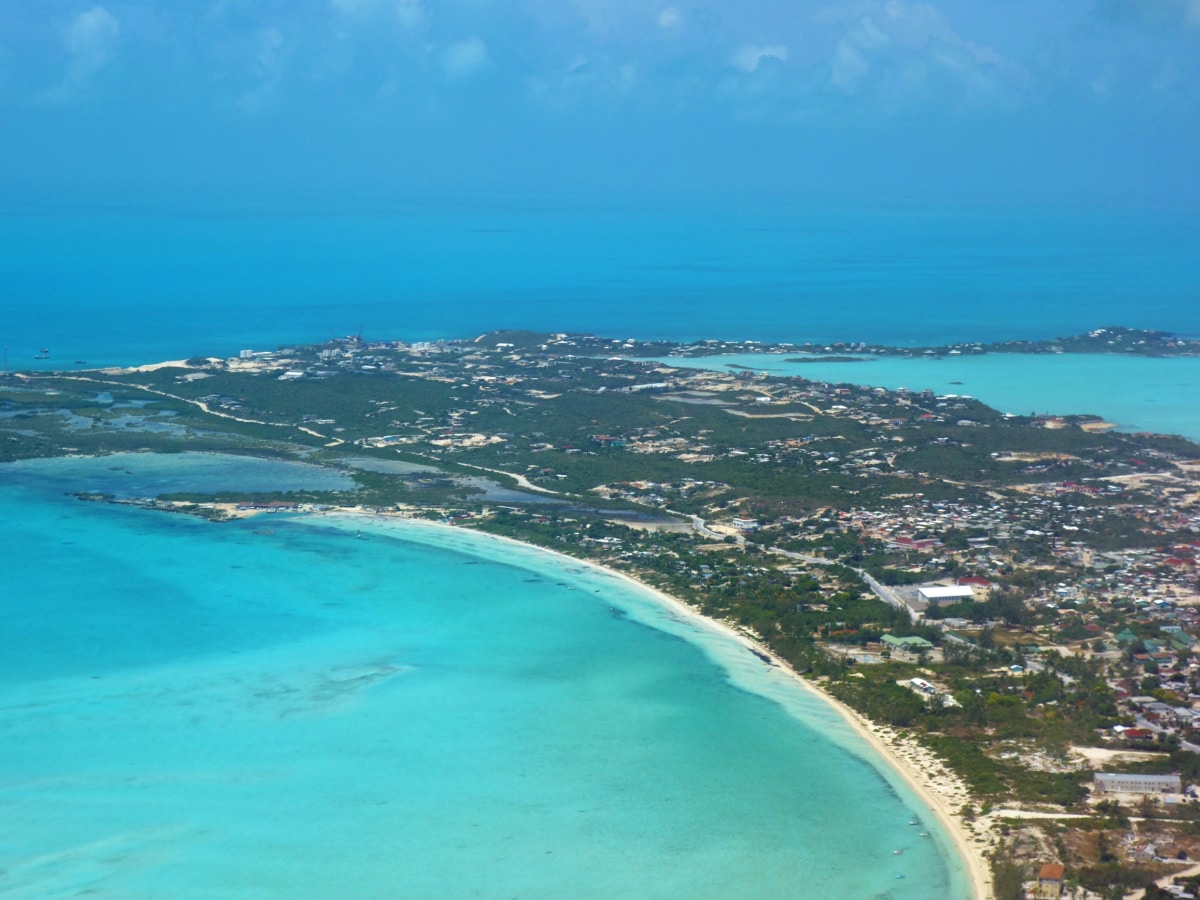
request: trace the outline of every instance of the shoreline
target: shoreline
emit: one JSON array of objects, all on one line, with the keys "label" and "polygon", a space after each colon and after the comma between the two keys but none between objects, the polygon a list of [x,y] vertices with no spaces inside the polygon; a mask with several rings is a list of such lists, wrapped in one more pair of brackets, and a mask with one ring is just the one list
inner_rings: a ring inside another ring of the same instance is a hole
[{"label": "shoreline", "polygon": [[[1200,362],[1200,352],[1161,354],[1067,351],[1056,353],[1009,351],[936,357],[911,355],[912,347],[887,346],[895,353],[829,360],[795,358],[763,348],[752,351],[741,349],[689,356],[627,356],[632,361],[653,362],[676,368],[716,371],[767,372],[778,377],[795,377],[831,383],[847,382],[862,387],[884,387],[891,390],[924,378],[926,388],[942,379],[950,367],[975,364],[989,360],[1034,360],[1034,366],[1057,366],[1064,360],[1118,360],[1117,366],[1131,368],[1101,391],[1107,401],[1093,410],[1094,395],[1077,399],[1068,387],[1062,401],[1046,408],[1044,375],[1038,396],[1011,395],[1011,388],[999,391],[985,380],[982,389],[977,376],[967,384],[952,380],[933,389],[968,396],[999,412],[1035,409],[1049,419],[1094,415],[1096,420],[1079,423],[1079,428],[1091,433],[1156,434],[1178,437],[1194,443],[1200,442],[1200,428],[1193,414],[1195,393],[1181,393],[1168,403],[1147,407],[1139,393],[1130,393],[1123,385],[1146,363],[1180,361],[1193,367]],[[76,369],[16,370],[9,374],[18,378],[49,376],[77,378],[82,374],[149,374],[165,368],[193,369],[186,359],[137,364]],[[885,367],[899,365],[915,366],[916,370],[886,378],[850,377],[854,362],[871,363]],[[802,363],[836,365],[837,372],[815,373]],[[238,421],[238,417],[196,403],[204,412]],[[739,360],[722,366],[703,362],[724,359]],[[244,370],[240,360],[231,359],[232,371]],[[195,403],[167,393],[173,399]],[[554,493],[540,487],[542,493]]]},{"label": "shoreline", "polygon": [[[859,738],[871,747],[939,822],[961,859],[974,900],[988,900],[992,897],[989,866],[981,847],[976,846],[965,824],[950,805],[950,798],[965,793],[965,788],[952,775],[934,781],[926,773],[934,765],[942,768],[940,761],[932,752],[912,742],[902,749],[898,746],[904,734],[871,722],[824,690],[820,685],[804,678],[766,646],[727,623],[705,616],[681,600],[624,572],[548,548],[509,537],[400,514],[392,515],[341,507],[302,515],[318,518],[366,519],[385,524],[402,524],[448,531],[468,532],[481,538],[549,554],[566,561],[600,571],[646,593],[661,606],[708,630],[729,638],[782,672],[794,683],[832,708]],[[969,802],[964,795],[961,803]]]}]

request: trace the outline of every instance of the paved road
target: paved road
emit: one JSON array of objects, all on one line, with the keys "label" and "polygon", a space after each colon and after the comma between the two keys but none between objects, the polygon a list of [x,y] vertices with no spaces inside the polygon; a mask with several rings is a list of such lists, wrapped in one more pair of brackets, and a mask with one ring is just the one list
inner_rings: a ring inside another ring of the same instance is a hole
[{"label": "paved road", "polygon": [[[880,583],[864,570],[850,567],[860,576],[871,591],[884,602],[907,613],[913,621],[919,620],[921,615],[902,600],[893,589]],[[772,548],[770,552],[810,564],[823,565],[836,565],[837,561],[786,550]]]},{"label": "paved road", "polygon": [[[693,530],[698,534],[710,540],[722,542],[730,535],[715,532],[707,527],[706,520],[701,517],[668,509],[663,509],[666,514],[690,519]],[[735,537],[737,544],[745,544],[745,538],[738,533]]]},{"label": "paved road", "polygon": [[854,569],[860,576],[872,591],[882,600],[892,606],[902,610],[908,614],[911,620],[916,621],[921,619],[922,615],[904,602],[892,588],[882,584],[868,574],[865,570]]},{"label": "paved road", "polygon": [[[1139,716],[1135,720],[1135,726],[1138,728],[1148,730],[1155,733],[1179,734],[1172,729],[1164,728]],[[1180,739],[1180,749],[1194,753],[1200,753],[1200,745]]]}]

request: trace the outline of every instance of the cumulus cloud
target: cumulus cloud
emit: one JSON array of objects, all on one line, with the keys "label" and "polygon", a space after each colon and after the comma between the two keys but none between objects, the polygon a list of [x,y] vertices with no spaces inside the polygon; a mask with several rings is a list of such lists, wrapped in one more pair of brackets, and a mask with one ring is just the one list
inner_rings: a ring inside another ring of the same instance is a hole
[{"label": "cumulus cloud", "polygon": [[1027,74],[992,47],[966,40],[957,34],[941,10],[929,3],[890,0],[866,3],[835,45],[829,64],[829,85],[844,95],[872,95],[893,108],[934,101],[946,107],[988,103],[1011,96],[1028,82]]},{"label": "cumulus cloud", "polygon": [[892,40],[870,17],[863,17],[836,45],[831,62],[831,83],[846,94],[856,93],[872,67],[871,57],[878,49],[886,47]]},{"label": "cumulus cloud", "polygon": [[657,22],[660,27],[665,30],[671,30],[680,27],[683,23],[683,16],[677,8],[669,7],[662,10],[657,17]]},{"label": "cumulus cloud", "polygon": [[452,44],[445,50],[442,59],[442,66],[445,73],[451,80],[464,80],[476,75],[489,65],[489,56],[486,45],[478,36],[472,36]]},{"label": "cumulus cloud", "polygon": [[830,63],[831,71],[830,80],[833,86],[848,94],[854,94],[872,66],[864,53],[849,40],[843,39],[837,45]]},{"label": "cumulus cloud", "polygon": [[409,29],[416,29],[425,23],[428,14],[419,0],[398,0],[395,7],[396,16],[402,26]]},{"label": "cumulus cloud", "polygon": [[788,56],[788,48],[783,45],[743,45],[734,55],[731,61],[736,68],[748,73],[756,71],[762,62],[769,59],[785,62]]},{"label": "cumulus cloud", "polygon": [[67,28],[64,37],[64,45],[74,59],[74,65],[80,70],[90,74],[106,65],[115,53],[120,27],[115,17],[102,6],[97,6],[76,16]]},{"label": "cumulus cloud", "polygon": [[266,27],[258,32],[255,48],[255,57],[249,69],[256,79],[254,87],[239,98],[236,104],[243,112],[257,112],[265,106],[275,92],[283,78],[284,70],[285,37],[276,27]]},{"label": "cumulus cloud", "polygon": [[98,5],[72,18],[62,32],[62,44],[68,58],[66,70],[60,83],[55,87],[40,94],[35,101],[40,103],[61,104],[73,102],[83,93],[96,74],[111,62],[116,53],[121,28],[118,20],[104,7]]},{"label": "cumulus cloud", "polygon": [[1169,59],[1162,62],[1153,76],[1151,83],[1152,90],[1159,93],[1172,90],[1183,82],[1179,67],[1175,60]]},{"label": "cumulus cloud", "polygon": [[420,0],[329,0],[330,5],[337,14],[345,19],[378,21],[391,18],[403,28],[411,30],[422,26],[427,22],[428,13]]},{"label": "cumulus cloud", "polygon": [[280,56],[284,43],[284,38],[280,31],[274,28],[265,28],[260,32],[256,64],[259,74],[264,77],[274,79],[279,77],[281,73],[281,60]]},{"label": "cumulus cloud", "polygon": [[1095,7],[1096,14],[1103,19],[1119,21],[1133,21],[1156,26],[1172,27],[1181,24],[1200,30],[1200,0],[1098,0]]}]

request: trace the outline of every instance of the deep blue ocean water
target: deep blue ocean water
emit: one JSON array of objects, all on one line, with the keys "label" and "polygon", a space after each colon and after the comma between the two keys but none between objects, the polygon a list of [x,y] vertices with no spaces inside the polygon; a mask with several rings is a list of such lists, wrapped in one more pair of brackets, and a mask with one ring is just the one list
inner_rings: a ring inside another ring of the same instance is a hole
[{"label": "deep blue ocean water", "polygon": [[[718,337],[769,340],[859,340],[899,345],[1010,338],[1049,338],[1114,323],[1200,335],[1200,213],[1176,210],[845,208],[712,209],[576,208],[551,202],[329,213],[234,211],[11,209],[0,213],[0,343],[9,347],[11,367],[137,362],[198,354],[222,354],[360,332],[369,338],[414,339],[470,336],[497,328],[578,331],[648,338]],[[32,358],[44,347],[52,356],[42,364]]]}]

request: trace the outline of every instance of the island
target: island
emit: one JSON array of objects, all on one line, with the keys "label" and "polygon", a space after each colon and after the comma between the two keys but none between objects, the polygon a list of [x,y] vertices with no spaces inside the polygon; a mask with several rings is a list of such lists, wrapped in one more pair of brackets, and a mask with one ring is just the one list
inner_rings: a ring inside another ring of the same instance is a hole
[{"label": "island", "polygon": [[213,519],[304,512],[404,517],[477,530],[581,558],[636,579],[733,630],[762,664],[789,669],[836,704],[913,781],[980,869],[976,890],[1009,899],[1040,879],[1046,892],[1074,884],[1105,896],[1195,883],[1200,852],[1200,806],[1190,785],[1200,781],[1200,446],[1177,436],[1115,432],[1093,416],[1007,416],[969,397],[771,376],[750,370],[704,371],[646,359],[725,352],[808,353],[825,359],[876,353],[1067,352],[1195,354],[1200,341],[1106,327],[1066,340],[898,349],[853,344],[781,345],[710,341],[675,344],[558,333],[494,332],[469,340],[410,342],[347,337],[325,343],[112,369],[6,373],[0,377],[0,462],[48,456],[202,451],[308,461],[349,474],[353,490],[134,496],[80,493],[79,501],[124,503]]},{"label": "island", "polygon": [[635,340],[616,343],[643,356],[673,355],[682,359],[725,354],[758,353],[777,355],[793,353],[805,356],[787,359],[791,362],[859,362],[865,359],[891,357],[928,357],[937,358],[994,354],[1111,354],[1152,357],[1200,356],[1200,340],[1154,329],[1136,329],[1120,326],[1105,326],[1080,334],[1048,339],[1016,339],[988,342],[973,341],[938,345],[896,346],[876,343],[837,341],[826,343],[763,342],[754,340],[707,339],[683,343]]}]

